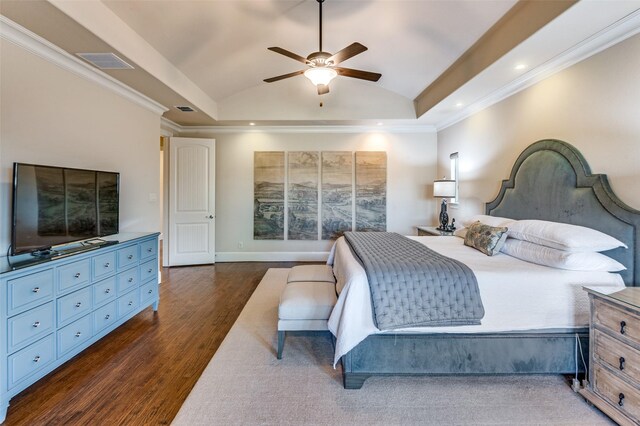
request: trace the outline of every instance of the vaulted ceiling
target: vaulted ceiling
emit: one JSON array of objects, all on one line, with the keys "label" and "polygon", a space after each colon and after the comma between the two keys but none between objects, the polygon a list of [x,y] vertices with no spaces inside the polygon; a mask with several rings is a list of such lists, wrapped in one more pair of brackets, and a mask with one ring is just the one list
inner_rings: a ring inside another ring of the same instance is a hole
[{"label": "vaulted ceiling", "polygon": [[[113,52],[134,66],[134,70],[107,70],[103,71],[168,108],[165,117],[181,125],[230,125],[254,122],[261,124],[370,124],[380,122],[440,126],[461,114],[461,108],[469,108],[561,56],[639,11],[640,1],[605,2],[584,0],[576,4],[572,1],[520,2],[513,0],[468,1],[464,0],[326,0],[323,5],[323,50],[334,53],[357,40],[369,49],[345,62],[343,66],[381,73],[383,77],[376,83],[339,76],[330,83],[331,93],[319,97],[313,85],[302,75],[272,83],[262,82],[265,78],[304,69],[305,65],[266,49],[275,45],[304,56],[318,50],[318,3],[314,0],[152,0],[19,1],[1,0],[1,14],[75,56],[79,52]],[[197,112],[184,113],[174,106],[191,105]],[[514,69],[520,63],[524,68]]]}]

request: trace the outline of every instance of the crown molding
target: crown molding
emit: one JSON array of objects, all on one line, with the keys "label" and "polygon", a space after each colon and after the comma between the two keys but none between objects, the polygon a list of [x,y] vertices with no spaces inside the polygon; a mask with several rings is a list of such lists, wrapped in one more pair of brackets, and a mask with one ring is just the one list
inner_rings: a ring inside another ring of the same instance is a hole
[{"label": "crown molding", "polygon": [[176,123],[171,120],[161,116],[161,132],[162,136],[172,136],[183,131],[184,127]]},{"label": "crown molding", "polygon": [[30,52],[43,59],[115,93],[156,114],[161,115],[169,109],[164,106],[94,67],[77,58],[55,45],[34,33],[5,17],[0,15],[0,37]]},{"label": "crown molding", "polygon": [[502,88],[496,90],[463,109],[459,112],[436,124],[435,128],[439,132],[513,95],[555,74],[604,50],[628,38],[640,33],[640,9],[619,20],[595,34],[523,75]]},{"label": "crown molding", "polygon": [[299,134],[320,133],[369,133],[373,132],[380,133],[436,133],[436,127],[431,125],[379,126],[345,125],[341,126],[335,125],[331,125],[323,126],[319,125],[263,126],[182,126],[176,125],[181,128],[177,133],[200,134],[209,134],[214,133],[219,134],[242,133],[295,133]]}]

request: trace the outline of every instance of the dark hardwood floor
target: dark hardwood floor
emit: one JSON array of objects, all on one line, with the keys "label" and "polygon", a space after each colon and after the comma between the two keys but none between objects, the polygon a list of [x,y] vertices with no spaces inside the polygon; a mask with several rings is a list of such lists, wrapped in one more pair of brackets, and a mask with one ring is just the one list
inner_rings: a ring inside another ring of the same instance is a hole
[{"label": "dark hardwood floor", "polygon": [[221,263],[211,266],[163,268],[159,310],[156,314],[149,308],[11,400],[5,425],[128,425],[169,424],[269,267],[292,267],[295,263],[282,263]]}]

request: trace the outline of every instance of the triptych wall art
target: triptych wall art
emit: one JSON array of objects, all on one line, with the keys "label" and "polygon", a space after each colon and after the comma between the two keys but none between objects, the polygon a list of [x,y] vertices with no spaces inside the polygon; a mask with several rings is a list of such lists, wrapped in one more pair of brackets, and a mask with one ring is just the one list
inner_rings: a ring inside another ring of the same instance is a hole
[{"label": "triptych wall art", "polygon": [[287,152],[259,151],[254,153],[254,240],[331,240],[354,228],[358,231],[386,231],[386,152],[359,151],[354,153],[347,151],[303,151]]}]

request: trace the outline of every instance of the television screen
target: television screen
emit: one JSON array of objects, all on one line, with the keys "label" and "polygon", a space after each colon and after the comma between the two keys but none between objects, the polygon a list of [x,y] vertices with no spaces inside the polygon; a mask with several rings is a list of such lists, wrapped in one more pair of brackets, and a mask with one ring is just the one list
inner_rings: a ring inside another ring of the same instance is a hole
[{"label": "television screen", "polygon": [[14,163],[12,255],[46,249],[56,245],[118,233],[119,217],[119,173],[76,169],[18,163]]}]

